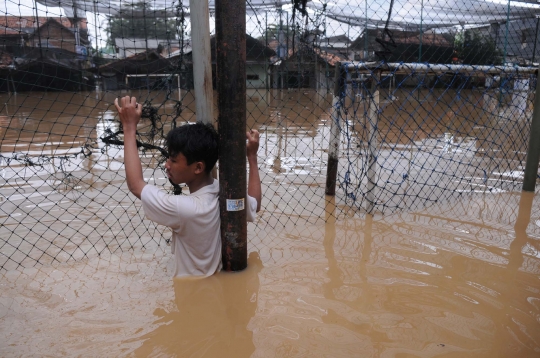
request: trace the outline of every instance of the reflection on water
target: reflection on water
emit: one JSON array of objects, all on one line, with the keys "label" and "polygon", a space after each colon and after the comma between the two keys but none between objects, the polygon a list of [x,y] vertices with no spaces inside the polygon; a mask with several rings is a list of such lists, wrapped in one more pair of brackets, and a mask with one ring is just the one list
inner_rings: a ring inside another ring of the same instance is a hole
[{"label": "reflection on water", "polygon": [[174,279],[175,306],[169,311],[162,309],[156,309],[153,313],[156,317],[156,329],[145,334],[125,341],[143,343],[133,352],[136,357],[147,357],[152,355],[163,354],[167,356],[173,356],[181,353],[182,356],[249,357],[255,350],[249,323],[255,313],[257,305],[259,288],[259,279],[258,274],[263,267],[257,252],[252,252],[248,259],[248,268],[242,272],[234,274],[226,273],[215,275],[206,279]]},{"label": "reflection on water", "polygon": [[429,210],[382,217],[368,216],[364,220],[354,217],[338,220],[331,214],[338,209],[333,198],[325,198],[326,222],[320,221],[313,225],[291,225],[279,230],[249,225],[250,253],[247,270],[239,273],[220,273],[205,280],[171,280],[172,262],[166,250],[94,258],[59,266],[5,272],[0,279],[0,330],[5,339],[0,345],[0,355],[48,355],[129,356],[287,357],[308,356],[378,356],[537,357],[540,353],[540,227],[534,224],[540,217],[540,209],[533,194],[500,194],[468,198],[446,205],[435,206]]}]

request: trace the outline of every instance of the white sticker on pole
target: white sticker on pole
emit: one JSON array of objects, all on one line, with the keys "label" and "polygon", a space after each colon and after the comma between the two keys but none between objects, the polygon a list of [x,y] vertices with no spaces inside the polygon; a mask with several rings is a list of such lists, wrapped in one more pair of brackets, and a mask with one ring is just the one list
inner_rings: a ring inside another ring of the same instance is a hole
[{"label": "white sticker on pole", "polygon": [[227,206],[227,211],[239,211],[244,210],[245,207],[244,202],[244,198],[240,199],[228,199],[226,200]]}]

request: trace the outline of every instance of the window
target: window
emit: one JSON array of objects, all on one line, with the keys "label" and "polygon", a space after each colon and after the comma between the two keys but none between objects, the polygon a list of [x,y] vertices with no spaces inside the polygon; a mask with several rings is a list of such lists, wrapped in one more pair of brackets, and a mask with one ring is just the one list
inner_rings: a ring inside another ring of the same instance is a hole
[{"label": "window", "polygon": [[247,80],[259,80],[259,75],[257,74],[247,74]]}]

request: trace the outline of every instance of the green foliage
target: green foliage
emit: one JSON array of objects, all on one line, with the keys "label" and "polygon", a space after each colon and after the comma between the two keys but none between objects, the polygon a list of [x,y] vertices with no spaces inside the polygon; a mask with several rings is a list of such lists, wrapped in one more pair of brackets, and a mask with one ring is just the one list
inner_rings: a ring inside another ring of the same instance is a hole
[{"label": "green foliage", "polygon": [[[278,39],[279,34],[280,32],[280,25],[278,24],[268,24],[266,30],[258,39],[263,42],[267,39],[268,41],[272,41],[273,40]],[[293,31],[290,27],[289,29],[284,23],[281,27],[282,34],[283,34],[285,40],[286,39],[288,35],[290,39],[293,35]]]},{"label": "green foliage", "polygon": [[500,51],[497,49],[495,41],[488,35],[483,34],[476,29],[470,29],[456,36],[455,45],[459,59],[463,64],[476,65],[498,65],[502,64],[502,59]]},{"label": "green foliage", "polygon": [[115,38],[145,38],[172,39],[176,38],[177,31],[176,18],[172,16],[168,18],[157,18],[152,15],[152,11],[147,3],[143,2],[132,4],[134,11],[128,11],[120,17],[109,17],[107,31],[108,29],[110,43],[114,43]]}]

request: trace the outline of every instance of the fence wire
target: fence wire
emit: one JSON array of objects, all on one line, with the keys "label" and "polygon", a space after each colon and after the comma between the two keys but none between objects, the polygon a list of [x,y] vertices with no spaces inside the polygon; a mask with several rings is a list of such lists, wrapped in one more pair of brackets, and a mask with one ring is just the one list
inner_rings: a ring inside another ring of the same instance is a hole
[{"label": "fence wire", "polygon": [[471,193],[497,193],[521,190],[532,115],[531,86],[537,86],[533,68],[524,67],[445,65],[433,65],[393,63],[379,64],[352,63],[343,65],[340,91],[334,114],[334,124],[341,130],[341,160],[344,162],[339,173],[339,185],[345,193],[346,201],[370,213],[420,209],[437,202],[442,202]]},{"label": "fence wire", "polygon": [[[406,2],[332,1],[253,1],[247,5],[246,69],[248,126],[262,132],[259,159],[263,191],[263,210],[254,232],[260,233],[290,225],[313,223],[327,219],[325,187],[333,130],[338,129],[339,149],[335,216],[401,212],[405,213],[466,195],[517,191],[522,180],[536,81],[539,5],[519,2],[439,1]],[[116,97],[132,94],[145,106],[138,134],[145,180],[179,195],[183,188],[172,188],[164,174],[163,138],[171,128],[196,121],[190,12],[187,2],[161,1],[141,2],[41,0],[36,2],[7,2],[0,12],[0,182],[0,268],[4,270],[79,259],[87,256],[166,246],[170,233],[145,219],[139,203],[127,191],[123,166],[122,131],[112,103]],[[211,47],[215,53],[214,10],[210,1]],[[268,249],[268,241],[252,241],[257,249]],[[344,77],[344,87],[336,92],[336,82]],[[212,55],[214,80],[217,73]]]}]

